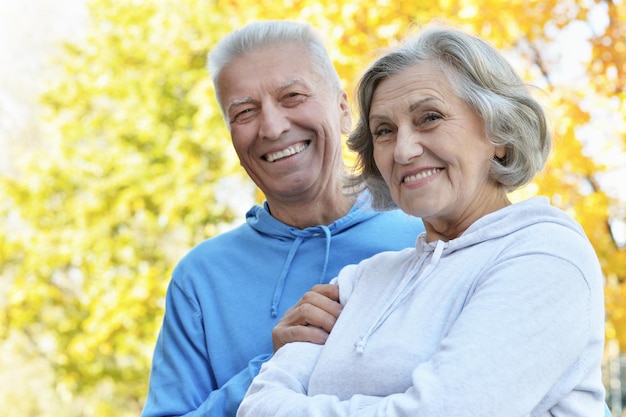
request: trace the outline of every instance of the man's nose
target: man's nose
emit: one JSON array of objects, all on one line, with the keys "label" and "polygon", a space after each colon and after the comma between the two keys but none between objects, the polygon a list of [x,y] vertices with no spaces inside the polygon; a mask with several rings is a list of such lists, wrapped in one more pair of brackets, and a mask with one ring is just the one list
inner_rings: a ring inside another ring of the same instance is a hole
[{"label": "man's nose", "polygon": [[259,135],[264,139],[275,140],[288,130],[290,126],[290,122],[284,109],[274,104],[266,104],[262,107],[261,114],[261,122],[259,131]]}]

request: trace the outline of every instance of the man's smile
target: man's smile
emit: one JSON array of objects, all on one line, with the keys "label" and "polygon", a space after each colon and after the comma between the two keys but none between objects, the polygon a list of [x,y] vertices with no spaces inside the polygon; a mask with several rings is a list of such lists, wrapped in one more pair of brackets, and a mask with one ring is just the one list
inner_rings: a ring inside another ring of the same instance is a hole
[{"label": "man's smile", "polygon": [[263,159],[269,162],[274,162],[280,159],[288,157],[299,153],[306,149],[309,146],[310,142],[301,142],[290,146],[282,150],[275,152],[269,153],[263,156]]}]

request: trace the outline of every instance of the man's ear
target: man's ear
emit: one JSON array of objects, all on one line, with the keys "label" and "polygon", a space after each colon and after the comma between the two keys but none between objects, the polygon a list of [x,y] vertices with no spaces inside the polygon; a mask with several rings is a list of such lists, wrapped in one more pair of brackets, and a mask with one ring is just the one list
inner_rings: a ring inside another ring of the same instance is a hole
[{"label": "man's ear", "polygon": [[339,105],[341,113],[341,130],[342,134],[349,134],[352,129],[352,117],[348,100],[347,93],[344,91],[342,91],[339,96]]}]

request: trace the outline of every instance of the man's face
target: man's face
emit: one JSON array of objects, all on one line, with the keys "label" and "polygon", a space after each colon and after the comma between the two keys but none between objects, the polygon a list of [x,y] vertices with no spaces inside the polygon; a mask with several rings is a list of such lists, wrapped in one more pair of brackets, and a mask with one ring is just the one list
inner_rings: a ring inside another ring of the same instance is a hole
[{"label": "man's face", "polygon": [[300,44],[288,44],[255,51],[235,58],[220,73],[217,84],[223,109],[229,124],[233,144],[241,164],[269,201],[304,201],[324,192],[343,166],[341,151],[341,134],[349,132],[351,120],[345,93],[332,91],[325,80],[314,71],[307,53]]}]

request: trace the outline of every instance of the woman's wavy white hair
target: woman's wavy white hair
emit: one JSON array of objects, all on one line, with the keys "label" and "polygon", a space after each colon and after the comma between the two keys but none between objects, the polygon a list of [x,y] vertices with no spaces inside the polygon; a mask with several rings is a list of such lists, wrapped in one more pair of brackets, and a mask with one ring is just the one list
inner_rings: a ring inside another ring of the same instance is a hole
[{"label": "woman's wavy white hair", "polygon": [[489,175],[507,192],[521,187],[531,181],[536,173],[543,168],[551,148],[551,136],[548,130],[546,117],[541,106],[531,95],[529,89],[502,55],[491,45],[479,38],[449,27],[432,26],[407,39],[397,49],[378,58],[365,72],[358,83],[357,94],[359,117],[356,128],[348,139],[348,147],[357,153],[357,173],[352,176],[349,186],[353,187],[364,184],[372,194],[372,205],[380,211],[396,207],[390,195],[389,190],[375,164],[373,154],[373,142],[368,121],[373,93],[380,81],[421,63],[434,62],[451,83],[457,95],[473,109],[483,120],[486,137],[495,145],[506,148],[506,155],[502,160],[494,157]]}]

